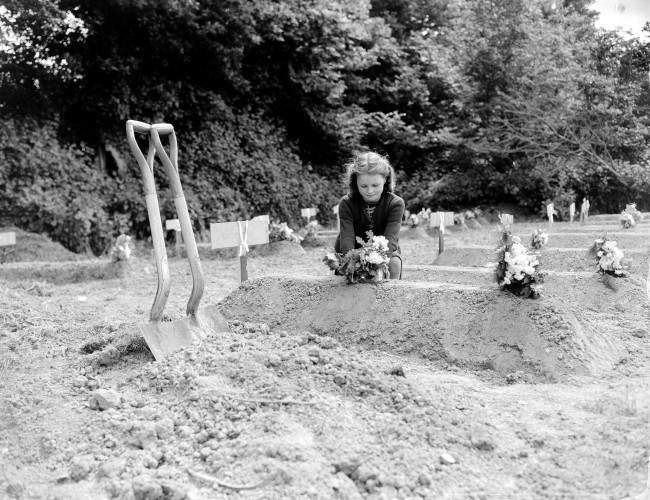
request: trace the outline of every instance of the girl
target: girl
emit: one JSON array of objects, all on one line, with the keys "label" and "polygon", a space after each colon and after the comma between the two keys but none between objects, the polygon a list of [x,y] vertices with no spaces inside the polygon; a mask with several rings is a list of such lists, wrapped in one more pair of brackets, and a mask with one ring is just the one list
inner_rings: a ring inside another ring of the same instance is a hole
[{"label": "girl", "polygon": [[402,264],[399,245],[399,234],[405,207],[403,199],[393,194],[395,179],[394,170],[386,158],[374,152],[367,152],[356,155],[347,166],[346,179],[350,192],[341,199],[338,206],[340,226],[339,233],[335,245],[335,252],[345,254],[350,250],[361,246],[356,241],[356,236],[367,239],[366,232],[370,230],[375,234],[388,238],[390,255],[389,272],[391,280],[401,278]]}]

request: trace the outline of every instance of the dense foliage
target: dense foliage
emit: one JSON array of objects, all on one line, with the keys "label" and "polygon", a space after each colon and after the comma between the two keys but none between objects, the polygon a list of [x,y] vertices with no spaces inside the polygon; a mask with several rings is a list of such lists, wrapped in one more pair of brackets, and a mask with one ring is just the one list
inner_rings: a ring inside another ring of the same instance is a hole
[{"label": "dense foliage", "polygon": [[[354,151],[371,148],[388,155],[399,173],[398,189],[412,211],[423,207],[452,209],[506,201],[535,212],[552,199],[560,211],[576,198],[588,195],[595,209],[619,211],[630,200],[648,209],[650,180],[648,153],[650,43],[597,30],[588,1],[504,0],[226,0],[6,0],[0,11],[0,151],[1,205],[7,218],[24,227],[46,231],[73,249],[102,250],[111,234],[124,226],[139,237],[149,233],[137,170],[125,144],[124,123],[129,118],[173,123],[179,135],[181,175],[198,229],[209,220],[225,220],[265,213],[297,224],[300,206],[318,206],[321,223],[331,216],[331,207],[344,191],[338,180],[344,163]],[[174,214],[162,175],[160,191],[165,215]]]}]

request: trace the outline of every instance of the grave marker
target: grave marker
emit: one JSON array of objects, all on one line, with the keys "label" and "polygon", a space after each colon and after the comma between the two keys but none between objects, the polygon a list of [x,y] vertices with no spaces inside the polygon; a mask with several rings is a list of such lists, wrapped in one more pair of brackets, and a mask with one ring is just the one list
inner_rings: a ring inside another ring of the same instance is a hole
[{"label": "grave marker", "polygon": [[547,212],[547,216],[549,223],[549,224],[553,224],[554,220],[554,203],[550,203],[546,205]]},{"label": "grave marker", "polygon": [[2,247],[2,256],[0,260],[0,263],[3,263],[7,254],[13,251],[13,248],[10,250],[5,247],[10,247],[15,246],[16,242],[16,236],[15,232],[5,232],[0,234],[0,247]]},{"label": "grave marker", "polygon": [[581,224],[583,224],[587,222],[588,216],[590,205],[590,204],[587,198],[583,198],[580,211],[580,220]]},{"label": "grave marker", "polygon": [[242,283],[248,279],[247,266],[247,257],[249,246],[264,244],[269,243],[269,225],[264,216],[260,218],[247,221],[241,221],[210,224],[211,248],[216,249],[239,247],[240,267],[240,278]]},{"label": "grave marker", "polygon": [[431,212],[429,219],[429,227],[433,228],[438,226],[439,232],[438,231],[439,239],[439,254],[444,253],[444,242],[445,226],[450,226],[454,224],[454,212]]},{"label": "grave marker", "polygon": [[12,246],[16,244],[16,237],[15,232],[3,232],[5,233],[0,233],[0,246]]},{"label": "grave marker", "polygon": [[302,208],[301,211],[301,216],[307,218],[307,222],[309,222],[311,217],[315,216],[317,212],[317,209],[313,207],[309,208]]},{"label": "grave marker", "polygon": [[337,223],[336,227],[338,232],[340,229],[339,208],[339,205],[337,204],[332,207],[332,211],[336,216],[336,221]]},{"label": "grave marker", "polygon": [[569,207],[570,224],[574,222],[575,212],[575,202],[572,202]]},{"label": "grave marker", "polygon": [[506,227],[509,227],[514,224],[514,216],[511,214],[500,214],[499,217],[501,224]]},{"label": "grave marker", "polygon": [[180,222],[179,219],[167,219],[165,222],[167,231],[171,230],[175,231],[175,252],[177,257],[181,257],[181,245],[182,239]]}]

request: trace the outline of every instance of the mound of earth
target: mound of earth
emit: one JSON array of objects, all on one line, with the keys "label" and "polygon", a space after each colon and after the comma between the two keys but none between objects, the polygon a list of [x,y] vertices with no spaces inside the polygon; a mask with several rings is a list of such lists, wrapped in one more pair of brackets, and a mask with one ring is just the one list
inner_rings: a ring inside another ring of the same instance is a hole
[{"label": "mound of earth", "polygon": [[[592,272],[596,270],[595,258],[586,249],[574,248],[563,249],[555,248],[544,248],[538,251],[541,268],[545,270]],[[472,266],[483,267],[496,261],[496,253],[494,247],[447,247],[443,253],[438,255],[433,262],[437,265],[448,266]],[[630,250],[625,252],[628,268],[631,273],[641,275],[647,274],[648,264],[648,252],[644,250]]]},{"label": "mound of earth", "polygon": [[14,262],[0,266],[0,278],[7,280],[29,280],[42,281],[59,285],[70,283],[78,283],[86,281],[120,278],[125,276],[130,272],[132,264],[122,262],[114,263],[107,259],[101,260],[50,262]]},{"label": "mound of earth", "polygon": [[330,336],[345,344],[358,344],[399,354],[421,356],[429,360],[455,364],[489,378],[507,378],[521,372],[534,381],[557,381],[573,374],[598,373],[609,370],[618,358],[620,349],[608,341],[606,332],[596,331],[578,321],[570,309],[562,304],[520,299],[491,288],[433,283],[385,282],[379,286],[364,285],[348,286],[336,278],[319,279],[262,278],[242,285],[218,305],[227,319],[267,323],[271,326],[298,331],[308,330],[319,335]]},{"label": "mound of earth", "polygon": [[430,236],[427,231],[423,226],[418,226],[416,227],[402,227],[401,231],[399,235],[400,239],[408,240],[411,239],[430,239]]},{"label": "mound of earth", "polygon": [[0,247],[0,252],[4,251],[5,255],[2,261],[7,262],[40,261],[67,261],[87,259],[89,256],[74,253],[65,248],[59,243],[53,241],[45,235],[24,231],[15,227],[0,228],[0,232],[12,232],[16,233],[16,245],[13,247]]},{"label": "mound of earth", "polygon": [[278,256],[290,258],[293,257],[298,257],[304,255],[305,251],[302,246],[298,243],[285,240],[278,241],[275,241],[265,245],[260,245],[251,250],[251,255],[254,256],[258,255],[261,256]]}]

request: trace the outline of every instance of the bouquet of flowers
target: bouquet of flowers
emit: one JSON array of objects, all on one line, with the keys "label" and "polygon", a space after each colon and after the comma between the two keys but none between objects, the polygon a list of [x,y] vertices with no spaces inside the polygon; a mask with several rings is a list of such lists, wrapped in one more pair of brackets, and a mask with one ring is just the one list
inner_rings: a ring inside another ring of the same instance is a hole
[{"label": "bouquet of flowers", "polygon": [[294,230],[289,227],[286,222],[279,223],[272,221],[269,226],[269,242],[274,242],[284,240],[290,241],[291,242],[300,243],[302,239],[299,235],[294,232]]},{"label": "bouquet of flowers", "polygon": [[130,245],[131,237],[124,234],[120,234],[116,240],[113,246],[110,251],[111,262],[116,263],[122,261],[126,261],[130,258],[132,251]]},{"label": "bouquet of flowers", "polygon": [[631,204],[627,204],[625,209],[623,212],[630,215],[635,220],[633,221],[638,222],[643,219],[643,214],[637,209],[636,204],[637,203],[633,203]]},{"label": "bouquet of flowers", "polygon": [[375,236],[371,231],[367,231],[368,240],[364,242],[361,238],[357,237],[357,241],[362,247],[348,251],[346,255],[333,253],[329,253],[323,258],[323,262],[331,269],[335,270],[339,274],[345,275],[348,283],[371,282],[381,282],[388,274],[388,265],[390,258],[388,254],[388,240],[382,236]]},{"label": "bouquet of flowers", "polygon": [[620,222],[622,227],[625,229],[629,229],[635,226],[636,225],[636,221],[631,213],[626,212],[628,211],[623,211],[621,214]]},{"label": "bouquet of flowers", "polygon": [[548,240],[548,235],[542,230],[544,229],[539,228],[532,234],[531,241],[531,247],[537,250],[539,250],[547,244]]},{"label": "bouquet of flowers", "polygon": [[512,235],[508,230],[502,232],[501,244],[497,250],[497,259],[495,275],[498,285],[503,289],[524,297],[537,298],[539,294],[540,283],[543,282],[545,274],[539,270],[540,264],[535,255],[528,253],[518,237]]},{"label": "bouquet of flowers", "polygon": [[606,274],[611,276],[620,277],[627,276],[623,264],[624,253],[618,247],[616,241],[609,239],[606,235],[602,238],[595,240],[590,250],[595,257],[598,272],[604,275]]}]

